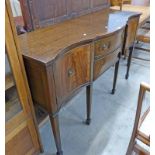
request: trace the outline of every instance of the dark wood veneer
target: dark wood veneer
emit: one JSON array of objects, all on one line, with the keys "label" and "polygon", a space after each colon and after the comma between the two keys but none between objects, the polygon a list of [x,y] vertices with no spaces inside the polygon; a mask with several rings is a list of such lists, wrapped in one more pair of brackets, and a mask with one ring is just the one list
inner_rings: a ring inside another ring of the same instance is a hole
[{"label": "dark wood veneer", "polygon": [[53,67],[54,74],[55,86],[57,97],[57,103],[60,104],[64,101],[65,98],[70,96],[70,95],[73,91],[90,82],[90,74],[91,68],[90,70],[91,59],[91,55],[90,44],[86,44],[86,45],[81,46],[71,50],[64,54],[59,57],[55,62]]},{"label": "dark wood veneer", "polygon": [[94,74],[93,79],[95,80],[103,73],[119,60],[119,54],[122,50],[120,49],[122,48],[118,49],[115,51],[101,58],[94,61]]}]

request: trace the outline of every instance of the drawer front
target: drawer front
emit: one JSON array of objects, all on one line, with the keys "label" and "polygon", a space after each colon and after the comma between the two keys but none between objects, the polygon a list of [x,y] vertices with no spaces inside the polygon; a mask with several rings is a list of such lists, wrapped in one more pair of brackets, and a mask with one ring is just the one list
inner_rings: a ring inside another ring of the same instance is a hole
[{"label": "drawer front", "polygon": [[91,58],[90,45],[88,44],[73,49],[62,55],[57,59],[56,60],[54,64],[54,73],[55,85],[56,89],[57,103],[60,104],[70,96],[71,96],[73,92],[74,92],[79,88],[86,84],[86,83],[90,82],[90,72],[91,66],[90,68]]},{"label": "drawer front", "polygon": [[102,39],[100,39],[96,41],[95,41],[94,45],[95,51],[95,59],[97,59],[110,53],[117,49],[122,45],[124,36],[124,31],[122,30],[120,31],[119,31],[113,34]]},{"label": "drawer front", "polygon": [[119,49],[108,55],[99,59],[94,61],[94,69],[93,80],[95,80],[103,73],[110,67],[115,64],[118,60],[119,58],[118,59],[118,54],[121,50],[120,47]]}]

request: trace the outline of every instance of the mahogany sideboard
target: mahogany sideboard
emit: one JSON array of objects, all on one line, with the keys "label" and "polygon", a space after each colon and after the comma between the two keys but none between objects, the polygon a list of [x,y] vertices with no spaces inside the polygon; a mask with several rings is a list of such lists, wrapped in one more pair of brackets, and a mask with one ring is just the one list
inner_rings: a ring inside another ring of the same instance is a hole
[{"label": "mahogany sideboard", "polygon": [[115,64],[114,79],[112,93],[116,92],[115,91],[119,62],[121,52],[124,41],[125,28],[129,17],[139,15],[138,13],[128,12],[122,12],[122,16],[108,8],[103,10],[85,15],[71,20],[44,28],[25,34],[19,36],[20,43],[26,70],[31,91],[34,102],[40,105],[48,111],[50,118],[58,155],[62,155],[61,141],[59,129],[58,114],[60,110],[82,87],[86,86],[87,96],[87,115],[86,124],[90,124],[91,116],[90,118],[92,99],[92,83],[109,68]]}]

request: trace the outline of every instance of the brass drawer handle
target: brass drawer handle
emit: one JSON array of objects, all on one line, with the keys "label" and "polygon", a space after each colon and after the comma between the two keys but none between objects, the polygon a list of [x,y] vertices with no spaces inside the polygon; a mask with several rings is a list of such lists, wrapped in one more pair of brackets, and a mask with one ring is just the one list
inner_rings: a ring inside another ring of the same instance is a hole
[{"label": "brass drawer handle", "polygon": [[74,69],[73,68],[69,68],[71,69],[68,69],[68,76],[70,77],[74,75],[75,73]]},{"label": "brass drawer handle", "polygon": [[102,46],[102,50],[107,50],[110,46],[110,44],[103,44]]}]

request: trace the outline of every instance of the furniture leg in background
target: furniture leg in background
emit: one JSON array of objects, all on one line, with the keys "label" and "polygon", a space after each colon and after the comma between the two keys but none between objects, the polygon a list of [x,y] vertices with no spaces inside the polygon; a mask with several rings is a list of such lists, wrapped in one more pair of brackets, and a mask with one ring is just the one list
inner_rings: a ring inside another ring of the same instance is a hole
[{"label": "furniture leg in background", "polygon": [[129,48],[129,55],[127,65],[127,69],[125,77],[127,80],[129,76],[130,65],[131,66],[132,55],[134,48],[133,46]]},{"label": "furniture leg in background", "polygon": [[119,60],[116,62],[115,67],[114,76],[113,85],[112,94],[114,94],[116,89],[117,78],[118,74],[119,65],[120,57],[121,54],[120,53],[118,54]]},{"label": "furniture leg in background", "polygon": [[92,101],[92,97],[93,85],[91,84],[92,85],[88,85],[86,88],[86,99],[87,109],[87,113],[86,124],[89,125],[91,121],[91,111]]}]

